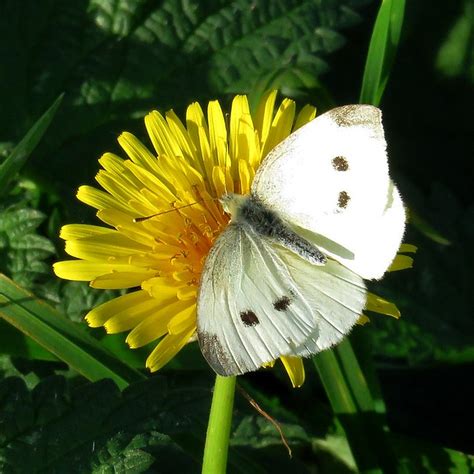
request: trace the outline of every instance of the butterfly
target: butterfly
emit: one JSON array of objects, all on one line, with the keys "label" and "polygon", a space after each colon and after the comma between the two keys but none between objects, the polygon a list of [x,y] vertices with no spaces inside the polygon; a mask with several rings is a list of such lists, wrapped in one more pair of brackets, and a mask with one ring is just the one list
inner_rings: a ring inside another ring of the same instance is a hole
[{"label": "butterfly", "polygon": [[380,109],[367,105],[347,105],[330,110],[291,134],[265,157],[257,171],[249,195],[225,194],[221,199],[222,206],[231,217],[230,223],[215,241],[204,263],[197,303],[197,336],[202,353],[216,373],[227,376],[253,371],[281,356],[307,357],[339,343],[358,320],[366,304],[367,292],[364,279],[380,279],[395,257],[404,233],[405,211],[399,192],[389,176],[384,134]]}]

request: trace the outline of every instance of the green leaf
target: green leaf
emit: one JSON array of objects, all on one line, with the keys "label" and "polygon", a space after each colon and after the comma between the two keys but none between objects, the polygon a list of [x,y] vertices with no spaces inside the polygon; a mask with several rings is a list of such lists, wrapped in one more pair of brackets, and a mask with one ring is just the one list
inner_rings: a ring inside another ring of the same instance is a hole
[{"label": "green leaf", "polygon": [[412,209],[409,209],[409,220],[410,224],[414,226],[418,230],[433,241],[442,245],[449,245],[452,243],[442,235],[428,222]]},{"label": "green leaf", "polygon": [[[343,428],[359,471],[364,472],[381,473],[385,463],[390,463],[392,458],[391,454],[387,454],[388,449],[384,442],[385,435],[379,420],[376,419],[373,401],[366,385],[364,376],[353,353],[346,353],[342,361],[337,350],[325,350],[312,358],[334,412]],[[343,344],[350,345],[349,341],[345,340]],[[377,445],[382,449],[373,449]],[[349,370],[355,372],[348,375]]]},{"label": "green leaf", "polygon": [[144,378],[141,374],[116,358],[106,350],[93,338],[84,331],[81,325],[72,323],[51,307],[36,298],[31,294],[19,287],[5,276],[0,276],[0,316],[19,330],[30,337],[61,360],[65,362],[87,378],[93,381],[108,377],[113,379],[119,387],[126,387],[129,383]]},{"label": "green leaf", "polygon": [[43,360],[58,360],[55,356],[46,350],[33,340],[19,331],[0,317],[0,354],[5,354],[22,357],[30,359]]},{"label": "green leaf", "polygon": [[312,440],[301,426],[288,423],[279,423],[286,440],[292,450],[293,454],[291,458],[282,442],[280,435],[274,426],[266,419],[261,416],[253,415],[247,415],[237,420],[231,440],[231,448],[230,455],[232,460],[232,454],[237,452],[241,455],[247,455],[257,466],[247,467],[247,472],[262,474],[270,471],[263,466],[272,466],[271,471],[276,473],[285,472],[291,469],[299,473],[311,473],[310,469],[300,458],[299,454],[311,449]]},{"label": "green leaf", "polygon": [[[215,0],[204,2],[196,0],[168,0],[161,2],[118,0],[63,2],[59,0],[39,0],[30,5],[23,2],[5,2],[0,12],[1,56],[10,73],[0,76],[0,104],[9,113],[0,115],[0,125],[5,141],[18,141],[19,131],[31,124],[32,116],[62,90],[67,92],[64,103],[42,150],[42,156],[48,156],[48,160],[32,163],[37,173],[70,194],[72,187],[94,175],[96,157],[111,145],[112,136],[131,126],[128,120],[140,117],[153,108],[182,108],[193,100],[251,91],[262,78],[274,75],[279,77],[277,85],[294,91],[310,77],[319,76],[330,68],[326,58],[346,43],[341,32],[362,21],[358,12],[369,0],[283,0],[276,2],[261,0]],[[75,173],[63,173],[72,163],[80,163]]]},{"label": "green leaf", "polygon": [[45,215],[38,210],[12,207],[0,212],[0,247],[2,251],[0,255],[0,270],[12,277],[20,284],[30,289],[37,283],[44,281],[45,277],[51,275],[51,266],[43,261],[56,252],[52,243],[46,238],[37,234],[36,230],[45,219]]},{"label": "green leaf", "polygon": [[448,78],[465,77],[471,84],[474,83],[474,50],[473,46],[474,24],[474,3],[470,0],[465,0],[464,5],[463,12],[458,16],[440,47],[438,51],[435,63],[435,67],[439,70],[444,77]]},{"label": "green leaf", "polygon": [[57,303],[56,308],[71,320],[77,322],[81,322],[89,310],[121,294],[119,292],[110,290],[100,290],[92,288],[87,282],[61,281],[58,293],[55,297],[57,298]]},{"label": "green leaf", "polygon": [[395,303],[401,312],[401,318],[397,321],[377,315],[371,316],[372,331],[375,353],[398,364],[402,362],[414,367],[423,367],[436,365],[440,363],[465,363],[474,361],[474,321],[472,317],[472,309],[474,305],[474,295],[471,290],[472,270],[474,266],[474,249],[465,243],[474,240],[474,206],[466,207],[447,187],[434,183],[429,192],[419,193],[419,197],[413,196],[414,207],[422,209],[427,221],[436,223],[439,234],[444,236],[452,244],[447,246],[427,237],[425,232],[421,233],[412,229],[407,237],[407,241],[415,244],[418,248],[413,267],[406,276],[400,272],[389,274],[382,283],[373,283],[374,292]]},{"label": "green leaf", "polygon": [[391,435],[390,439],[400,456],[400,463],[410,472],[421,474],[443,474],[447,473],[454,474],[472,474],[474,466],[474,456],[470,455],[451,449],[434,445],[425,441],[397,435]]},{"label": "green leaf", "polygon": [[379,105],[390,74],[391,69],[399,42],[404,15],[405,4],[405,0],[382,0],[382,1],[373,30],[368,52],[363,78],[359,102],[363,104]]},{"label": "green leaf", "polygon": [[195,444],[203,437],[204,429],[202,422],[210,395],[208,388],[188,388],[181,384],[175,387],[169,386],[163,378],[159,377],[134,385],[121,394],[111,381],[105,380],[97,383],[84,385],[73,391],[69,390],[65,379],[54,375],[40,383],[30,392],[21,379],[11,377],[0,382],[0,472],[60,472],[77,473],[92,472],[96,473],[119,472],[133,473],[150,472],[170,473],[181,472],[196,472],[200,463],[181,447],[180,435],[190,436]]},{"label": "green leaf", "polygon": [[0,166],[0,197],[6,193],[8,184],[11,180],[22,167],[30,155],[38,144],[51,123],[63,99],[63,94],[61,94],[48,109],[35,123],[24,137],[14,149],[10,155]]}]

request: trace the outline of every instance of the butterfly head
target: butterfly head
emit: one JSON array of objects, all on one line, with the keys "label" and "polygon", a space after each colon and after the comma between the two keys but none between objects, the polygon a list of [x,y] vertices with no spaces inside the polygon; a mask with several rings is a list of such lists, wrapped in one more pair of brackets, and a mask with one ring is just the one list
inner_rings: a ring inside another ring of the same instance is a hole
[{"label": "butterfly head", "polygon": [[238,215],[239,211],[243,204],[249,197],[233,193],[229,193],[223,195],[219,200],[225,212],[231,215],[231,217],[235,219]]}]

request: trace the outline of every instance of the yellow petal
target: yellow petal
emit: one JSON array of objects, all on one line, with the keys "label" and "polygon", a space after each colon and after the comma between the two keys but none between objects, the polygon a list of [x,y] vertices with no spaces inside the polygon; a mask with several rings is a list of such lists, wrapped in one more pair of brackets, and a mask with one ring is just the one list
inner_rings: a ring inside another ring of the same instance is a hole
[{"label": "yellow petal", "polygon": [[305,380],[305,372],[303,362],[300,357],[288,356],[281,356],[280,358],[287,372],[291,382],[294,388],[302,386]]},{"label": "yellow petal", "polygon": [[124,271],[116,271],[98,276],[90,282],[90,286],[94,288],[105,289],[123,289],[139,287],[144,280],[154,277],[157,273],[157,270],[140,270],[136,271],[132,271],[128,272]]},{"label": "yellow petal", "polygon": [[217,166],[214,166],[211,176],[212,176],[212,182],[217,195],[217,196],[221,196],[227,193],[226,187],[225,176],[225,175],[221,167]]},{"label": "yellow petal", "polygon": [[208,129],[204,114],[201,107],[198,103],[193,103],[188,106],[186,113],[186,123],[190,138],[196,150],[196,157],[200,165],[201,172],[205,170],[202,155],[199,135],[199,131],[201,128],[205,135],[208,136]]},{"label": "yellow petal", "polygon": [[155,149],[158,155],[165,155],[171,158],[182,156],[181,149],[171,133],[168,125],[166,121],[160,113],[156,111],[153,111],[145,117],[145,125],[150,138]]},{"label": "yellow petal", "polygon": [[53,270],[58,277],[69,280],[82,281],[91,281],[102,275],[113,272],[141,271],[140,267],[134,267],[136,266],[111,263],[107,263],[91,262],[79,260],[60,261],[53,265]]},{"label": "yellow petal", "polygon": [[146,365],[152,373],[158,370],[168,363],[188,342],[194,333],[196,328],[193,324],[188,330],[175,335],[168,335],[163,338],[147,359]]},{"label": "yellow petal", "polygon": [[153,298],[149,298],[145,300],[118,312],[118,313],[112,316],[104,325],[105,328],[108,333],[117,333],[133,329],[136,326],[141,322],[154,314],[163,303]]},{"label": "yellow petal", "polygon": [[83,224],[67,224],[62,227],[60,231],[60,238],[67,240],[74,240],[86,237],[99,236],[99,235],[110,234],[116,232],[115,230],[99,226]]},{"label": "yellow petal", "polygon": [[414,245],[410,244],[404,244],[406,243],[400,245],[399,252],[402,253],[416,253],[418,248]]},{"label": "yellow petal", "polygon": [[[163,203],[175,202],[176,196],[172,191],[172,186],[167,182],[166,182],[160,172],[159,174],[151,172],[137,165],[130,161],[126,161],[125,165],[128,170],[135,175],[141,184],[141,187],[145,189],[159,201],[156,204],[158,208]],[[143,194],[143,189],[140,190]]]},{"label": "yellow petal", "polygon": [[115,298],[94,308],[86,315],[85,319],[91,327],[99,327],[115,315],[121,312],[128,312],[130,309],[143,303],[152,300],[148,294],[148,293],[142,290],[138,290]]},{"label": "yellow petal", "polygon": [[117,138],[120,145],[131,159],[135,163],[151,173],[159,175],[159,169],[156,158],[141,141],[132,134],[128,132],[124,132]]},{"label": "yellow petal", "polygon": [[99,164],[100,163],[104,169],[114,174],[119,174],[123,173],[124,169],[124,160],[116,155],[110,152],[103,154],[99,160]]},{"label": "yellow petal", "polygon": [[179,334],[184,331],[186,331],[189,326],[196,323],[196,304],[191,303],[189,306],[173,316],[173,317],[168,324],[168,330],[169,334]]},{"label": "yellow petal", "polygon": [[129,238],[136,241],[141,244],[146,246],[152,248],[156,241],[153,234],[146,230],[149,223],[145,222],[134,222],[135,216],[132,215],[113,208],[99,210],[96,216],[105,223],[118,229]]},{"label": "yellow petal", "polygon": [[356,324],[360,325],[364,325],[370,322],[370,320],[368,316],[364,314],[361,314],[359,318],[356,323]]},{"label": "yellow petal", "polygon": [[227,148],[227,130],[223,113],[218,101],[211,101],[208,105],[208,115],[209,133],[211,153],[214,157],[214,164],[224,167],[226,166],[226,156],[225,151]]},{"label": "yellow petal", "polygon": [[132,348],[141,347],[161,337],[168,332],[168,324],[173,316],[178,312],[189,306],[189,302],[185,302],[176,300],[173,300],[163,303],[156,308],[153,314],[138,324],[129,334],[126,339],[127,344]]},{"label": "yellow petal", "polygon": [[249,107],[248,101],[246,96],[236,96],[233,101],[230,119],[230,132],[229,139],[230,155],[234,161],[241,159],[246,160],[252,166],[257,166],[260,159],[258,136],[255,131],[252,118]]},{"label": "yellow petal", "polygon": [[99,190],[90,186],[84,185],[79,187],[76,196],[79,200],[92,207],[99,210],[106,209],[117,209],[123,212],[129,213],[130,211],[127,203],[115,198],[109,194],[101,190]]},{"label": "yellow petal", "polygon": [[397,319],[400,317],[400,313],[397,307],[392,303],[388,301],[377,295],[368,292],[367,297],[367,301],[365,310],[371,311],[386,315],[391,316]]},{"label": "yellow petal", "polygon": [[413,258],[405,255],[397,254],[387,271],[391,272],[396,271],[412,268],[413,264]]},{"label": "yellow petal", "polygon": [[[91,261],[111,261],[111,257],[128,257],[133,254],[144,253],[151,251],[150,247],[141,244],[116,231],[113,232],[74,240],[67,240],[65,248],[67,253],[72,256],[78,258]],[[130,263],[126,260],[120,263]]]},{"label": "yellow petal", "polygon": [[288,99],[284,99],[276,113],[267,138],[263,146],[262,157],[265,157],[273,148],[287,137],[292,130],[296,107],[294,101]]},{"label": "yellow petal", "polygon": [[154,277],[142,282],[142,289],[146,291],[151,296],[157,299],[161,300],[165,300],[171,297],[176,297],[179,290],[181,289],[182,285],[177,285],[176,280],[168,277]]},{"label": "yellow petal", "polygon": [[263,147],[263,145],[267,139],[273,120],[274,108],[277,95],[277,90],[273,90],[268,92],[264,95],[259,103],[256,115],[255,122],[255,128],[259,133],[261,146]]},{"label": "yellow petal", "polygon": [[182,151],[184,156],[192,161],[195,166],[198,163],[195,161],[196,149],[190,137],[188,132],[181,121],[172,109],[165,114],[168,125],[172,134],[175,138],[179,145]]},{"label": "yellow petal", "polygon": [[308,105],[305,105],[301,110],[298,115],[295,122],[293,130],[294,131],[298,129],[302,126],[306,124],[315,118],[316,114],[316,108],[312,106]]},{"label": "yellow petal", "polygon": [[184,286],[179,289],[177,295],[178,299],[183,300],[188,300],[195,299],[197,295],[198,288],[197,287],[193,285],[188,285],[190,286]]},{"label": "yellow petal", "polygon": [[240,194],[247,194],[250,192],[250,188],[254,175],[253,170],[250,166],[246,160],[240,159],[238,162],[238,170],[240,181]]},{"label": "yellow petal", "polygon": [[[133,185],[130,181],[126,179],[124,174],[120,176],[111,174],[101,169],[96,176],[96,181],[116,199],[124,205],[129,207],[131,211],[134,211],[133,207],[130,205],[132,200],[139,201],[151,211],[149,212],[154,212],[155,208],[140,192],[139,188]],[[115,209],[117,206],[113,206]]]}]

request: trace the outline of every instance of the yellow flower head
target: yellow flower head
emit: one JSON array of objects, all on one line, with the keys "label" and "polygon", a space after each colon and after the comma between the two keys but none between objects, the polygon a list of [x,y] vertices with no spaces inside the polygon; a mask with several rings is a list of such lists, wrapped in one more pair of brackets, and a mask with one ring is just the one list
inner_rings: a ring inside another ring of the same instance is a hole
[{"label": "yellow flower head", "polygon": [[[229,218],[217,200],[226,193],[248,194],[255,172],[264,156],[293,131],[313,119],[316,112],[314,107],[306,106],[296,115],[295,102],[285,98],[275,112],[276,90],[262,98],[255,116],[251,115],[246,96],[235,96],[230,115],[225,117],[217,100],[209,103],[206,116],[198,103],[190,104],[184,125],[172,110],[163,115],[154,110],[145,119],[146,128],[154,148],[154,154],[132,134],[125,132],[117,140],[129,158],[124,159],[111,153],[104,154],[99,161],[103,168],[95,178],[104,191],[88,186],[80,186],[77,195],[78,199],[98,210],[97,217],[109,227],[79,224],[64,225],[60,235],[66,242],[66,253],[78,259],[55,263],[54,270],[59,277],[71,280],[88,281],[93,288],[134,290],[92,309],[85,318],[91,327],[104,326],[108,333],[130,331],[126,340],[131,348],[141,347],[153,341],[159,341],[145,363],[152,372],[160,369],[189,342],[194,339],[196,328],[196,301],[201,272],[207,255],[214,241],[228,223]],[[304,380],[304,369],[300,358],[280,357],[294,386],[300,386]],[[395,316],[399,313],[393,305],[373,295],[369,295],[367,309]],[[412,262],[395,260],[394,264],[398,269],[407,267]]]}]

